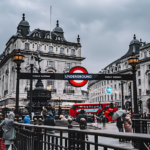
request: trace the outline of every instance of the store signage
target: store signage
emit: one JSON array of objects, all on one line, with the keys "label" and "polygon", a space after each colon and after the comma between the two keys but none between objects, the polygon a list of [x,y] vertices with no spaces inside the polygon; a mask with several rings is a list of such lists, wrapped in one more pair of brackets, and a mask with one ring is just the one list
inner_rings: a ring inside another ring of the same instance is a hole
[{"label": "store signage", "polygon": [[[88,74],[87,70],[83,67],[79,66],[75,66],[77,67],[72,67],[74,68],[70,69],[69,73],[73,73],[73,74],[73,75],[68,74],[64,75],[64,79],[75,79],[73,80],[69,80],[70,84],[76,87],[81,87],[85,85],[88,81],[88,80],[93,78],[93,76],[89,74]],[[74,74],[75,73],[80,73],[78,72],[83,72],[80,74]],[[84,75],[85,74],[87,75]],[[80,80],[82,81],[79,81]]]},{"label": "store signage", "polygon": [[111,87],[106,87],[105,92],[106,90],[106,94],[112,94],[113,92]]}]

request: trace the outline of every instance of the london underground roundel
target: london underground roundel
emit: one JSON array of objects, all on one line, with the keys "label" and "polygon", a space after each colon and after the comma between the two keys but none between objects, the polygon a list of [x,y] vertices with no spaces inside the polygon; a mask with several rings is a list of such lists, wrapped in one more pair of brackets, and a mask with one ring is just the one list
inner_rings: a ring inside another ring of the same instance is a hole
[{"label": "london underground roundel", "polygon": [[[71,68],[69,73],[79,73],[88,74],[88,72],[85,68],[80,66],[76,66],[76,67]],[[76,87],[81,87],[85,85],[88,81],[89,80],[69,80],[70,84]]]}]

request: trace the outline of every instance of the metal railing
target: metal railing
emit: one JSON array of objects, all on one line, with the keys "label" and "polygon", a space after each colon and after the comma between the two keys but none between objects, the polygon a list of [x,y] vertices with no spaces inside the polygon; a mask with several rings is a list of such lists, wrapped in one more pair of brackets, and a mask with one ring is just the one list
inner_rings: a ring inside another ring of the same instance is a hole
[{"label": "metal railing", "polygon": [[[144,150],[143,146],[143,142],[147,142],[150,141],[150,136],[148,135],[143,134],[125,133],[116,132],[116,133],[97,130],[81,130],[77,128],[73,128],[69,129],[65,127],[37,125],[33,125],[31,124],[29,125],[21,123],[15,122],[16,138],[14,146],[17,150],[49,150],[54,148],[58,150],[93,150],[91,149],[98,150],[100,147],[105,150],[111,149],[116,150],[131,150],[132,149],[137,150],[134,148],[129,148],[121,146],[122,145],[118,146],[112,144],[108,144],[101,141],[99,138],[106,138],[104,137],[110,138],[114,138],[118,139],[120,138],[128,140],[137,141],[138,141],[138,146],[140,150]],[[86,134],[87,135],[94,137],[87,141],[86,138]],[[50,132],[50,130],[54,130],[56,134],[49,134],[48,131]]]}]

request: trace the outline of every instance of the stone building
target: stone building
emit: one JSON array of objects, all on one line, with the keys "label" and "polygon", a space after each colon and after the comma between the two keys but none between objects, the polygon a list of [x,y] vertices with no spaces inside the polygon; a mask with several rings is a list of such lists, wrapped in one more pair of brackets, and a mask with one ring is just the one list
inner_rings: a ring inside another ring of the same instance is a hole
[{"label": "stone building", "polygon": [[[41,63],[41,73],[67,73],[72,67],[77,66],[81,66],[81,61],[86,58],[81,57],[81,47],[79,35],[77,39],[77,43],[70,42],[65,39],[63,28],[59,27],[59,23],[58,20],[56,26],[52,32],[44,30],[39,29],[35,29],[31,32],[29,23],[25,19],[24,13],[22,19],[18,25],[16,34],[10,37],[10,38],[6,44],[6,48],[0,57],[0,104],[1,106],[10,104],[14,104],[16,95],[16,68],[15,70],[16,65],[13,61],[12,58],[18,49],[20,49],[20,53],[25,56],[25,61],[21,65],[21,72],[30,72],[30,60],[31,54],[36,55],[38,51],[39,51],[43,60]],[[43,80],[44,88],[47,88],[51,89],[52,95],[52,99],[53,103],[57,104],[58,94],[60,97],[62,102],[64,101],[79,102],[86,101],[82,97],[81,88],[77,88],[70,85],[69,81],[55,80]],[[30,80],[20,80],[20,104],[25,104],[28,102],[27,97],[27,92],[30,87]],[[34,67],[34,72],[38,72],[38,65],[35,60]],[[36,79],[33,82],[33,88],[35,87]]]},{"label": "stone building", "polygon": [[[147,105],[150,100],[148,100],[150,97],[150,45],[149,43],[147,44],[144,42],[137,40],[135,34],[134,37],[132,41],[131,41],[129,45],[129,49],[126,54],[116,60],[104,68],[99,71],[100,74],[128,74],[132,74],[132,70],[130,65],[128,64],[128,60],[131,56],[134,51],[135,56],[139,58],[139,63],[136,68],[137,70],[136,75],[137,87],[138,99],[138,103],[139,111],[141,112],[145,112],[149,113],[149,109]],[[122,104],[122,92],[121,87],[123,83],[123,85],[123,89],[124,95],[123,96],[125,108],[127,108],[131,107],[131,101],[132,103],[132,108],[134,107],[133,102],[133,85],[132,81],[125,81],[124,80],[122,84],[121,81],[110,80],[105,81],[102,80],[98,81],[90,81],[88,85],[89,97],[89,102],[108,102],[113,101],[117,103],[121,108]],[[105,89],[106,91],[106,87],[111,87],[113,91],[112,94],[106,94]],[[141,105],[139,104],[141,101]]]}]

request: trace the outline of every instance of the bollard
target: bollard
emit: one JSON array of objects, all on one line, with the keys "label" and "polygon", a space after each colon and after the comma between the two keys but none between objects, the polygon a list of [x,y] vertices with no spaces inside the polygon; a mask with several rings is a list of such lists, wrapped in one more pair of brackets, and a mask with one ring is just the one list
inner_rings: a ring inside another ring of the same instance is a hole
[{"label": "bollard", "polygon": [[81,118],[80,121],[80,129],[87,129],[87,124],[85,119],[83,118]]},{"label": "bollard", "polygon": [[38,121],[39,121],[39,125],[42,125],[42,118],[39,118]]},{"label": "bollard", "polygon": [[69,126],[68,124],[68,128],[72,128],[72,125],[71,124],[73,120],[70,118],[68,120]]},{"label": "bollard", "polygon": [[38,124],[37,123],[37,118],[34,118],[34,125]]}]

